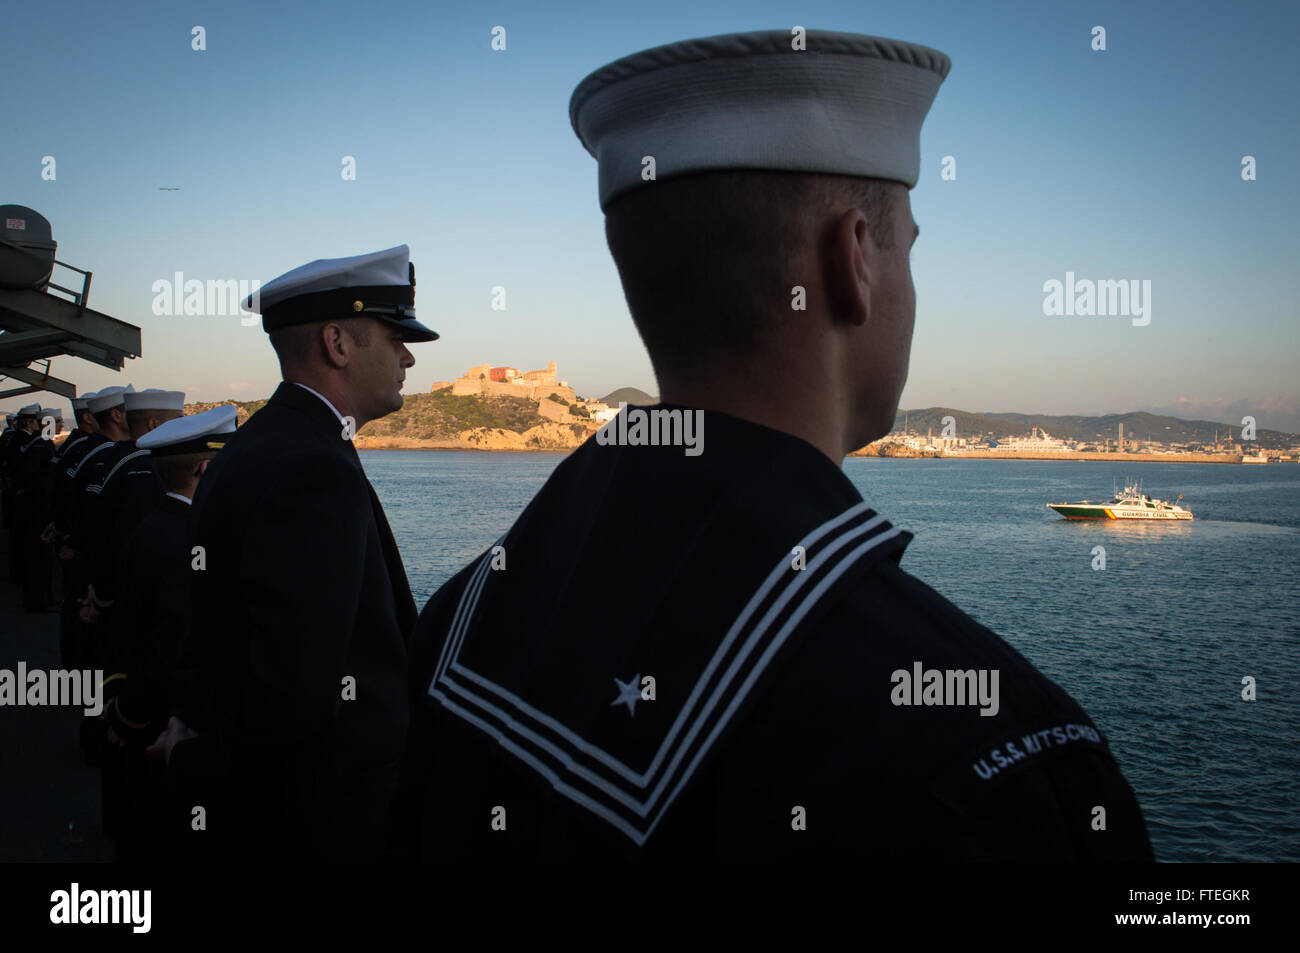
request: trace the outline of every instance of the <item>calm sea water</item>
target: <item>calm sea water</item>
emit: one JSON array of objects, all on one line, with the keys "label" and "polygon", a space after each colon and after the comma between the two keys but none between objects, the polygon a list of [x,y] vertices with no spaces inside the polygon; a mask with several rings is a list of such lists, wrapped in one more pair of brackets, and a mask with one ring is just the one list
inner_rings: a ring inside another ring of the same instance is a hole
[{"label": "calm sea water", "polygon": [[[1007,640],[1077,699],[1104,732],[1144,808],[1157,857],[1166,861],[1300,861],[1300,465],[1113,464],[1093,462],[862,459],[846,460],[845,471],[875,510],[917,535],[901,564]],[[418,604],[508,528],[564,455],[460,452],[370,451],[361,456],[389,516]],[[1142,478],[1149,494],[1171,500],[1181,492],[1197,520],[1184,524],[1084,523],[1061,520],[1044,503],[1108,497],[1113,479]],[[1256,679],[1257,701],[1241,700],[1244,676]],[[1106,569],[1094,572],[1092,549],[1105,547]]]}]

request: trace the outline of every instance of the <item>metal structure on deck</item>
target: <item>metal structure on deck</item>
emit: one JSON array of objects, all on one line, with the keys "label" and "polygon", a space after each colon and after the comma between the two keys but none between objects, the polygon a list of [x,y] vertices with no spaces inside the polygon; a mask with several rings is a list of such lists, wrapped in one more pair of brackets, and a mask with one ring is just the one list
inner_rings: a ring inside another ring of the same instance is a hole
[{"label": "metal structure on deck", "polygon": [[[61,355],[75,356],[114,370],[122,370],[126,359],[141,356],[141,328],[89,308],[88,301],[93,273],[57,260],[48,222],[36,212],[21,206],[0,205],[0,399],[44,390],[68,398],[76,396],[76,384],[50,375],[51,358]],[[68,286],[52,281],[55,265],[76,275],[62,279]]]}]

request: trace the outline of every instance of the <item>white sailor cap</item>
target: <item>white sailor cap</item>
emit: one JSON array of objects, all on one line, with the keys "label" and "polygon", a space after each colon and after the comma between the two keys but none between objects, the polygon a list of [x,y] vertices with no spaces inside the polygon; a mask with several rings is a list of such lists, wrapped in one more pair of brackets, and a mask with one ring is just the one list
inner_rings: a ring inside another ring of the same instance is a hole
[{"label": "white sailor cap", "polygon": [[87,403],[89,399],[97,395],[97,392],[89,392],[73,397],[70,399],[74,417],[87,409]]},{"label": "white sailor cap", "polygon": [[292,325],[349,318],[372,317],[400,328],[406,342],[436,341],[440,335],[416,321],[414,308],[415,288],[414,264],[409,261],[409,247],[403,244],[383,251],[345,258],[316,260],[277,277],[244,300],[243,309],[263,314],[263,328],[267,333]]},{"label": "white sailor cap", "polygon": [[41,408],[39,404],[32,404],[21,407],[18,411],[16,416],[20,417],[34,417],[39,415]]},{"label": "white sailor cap", "polygon": [[43,418],[48,416],[61,421],[63,417],[62,407],[41,407],[40,414]]},{"label": "white sailor cap", "polygon": [[155,388],[148,388],[143,390],[127,392],[124,396],[125,411],[129,412],[145,410],[164,411],[184,411],[185,393],[178,391],[172,391]]},{"label": "white sailor cap", "polygon": [[92,397],[88,398],[86,406],[94,415],[124,404],[124,394],[134,392],[134,386],[129,384],[124,387],[120,386],[114,386],[103,388]]},{"label": "white sailor cap", "polygon": [[236,428],[237,408],[233,405],[223,405],[203,412],[167,421],[141,437],[136,442],[137,448],[150,450],[155,457],[220,450]]},{"label": "white sailor cap", "polygon": [[952,63],[946,55],[928,47],[874,36],[810,30],[801,38],[790,31],[775,30],[707,37],[654,48],[620,59],[592,73],[577,86],[570,101],[570,121],[582,144],[598,161],[599,198],[602,211],[618,196],[643,185],[644,158],[654,157],[656,179],[717,170],[763,170],[831,174],[898,181],[912,189],[918,180],[920,163],[919,137],[922,123]]}]

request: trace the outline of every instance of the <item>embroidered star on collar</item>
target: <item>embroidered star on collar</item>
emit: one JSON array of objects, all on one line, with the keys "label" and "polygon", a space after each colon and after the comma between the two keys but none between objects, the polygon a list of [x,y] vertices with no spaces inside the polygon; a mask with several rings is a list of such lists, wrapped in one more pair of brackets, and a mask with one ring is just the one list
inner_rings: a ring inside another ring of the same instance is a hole
[{"label": "embroidered star on collar", "polygon": [[635,703],[641,699],[640,685],[641,677],[638,672],[633,679],[626,683],[623,682],[616,677],[614,679],[619,688],[619,696],[610,705],[626,704],[631,717],[635,717]]}]

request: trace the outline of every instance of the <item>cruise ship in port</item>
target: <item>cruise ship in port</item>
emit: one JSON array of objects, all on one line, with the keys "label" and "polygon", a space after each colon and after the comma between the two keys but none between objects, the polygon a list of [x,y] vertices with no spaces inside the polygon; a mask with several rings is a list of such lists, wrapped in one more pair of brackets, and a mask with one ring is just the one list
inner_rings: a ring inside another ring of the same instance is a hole
[{"label": "cruise ship in port", "polygon": [[1085,501],[1070,503],[1046,504],[1051,509],[1068,520],[1102,519],[1193,520],[1192,512],[1177,504],[1151,498],[1143,492],[1140,484],[1127,483],[1122,491],[1115,492],[1112,499],[1106,502]]}]

